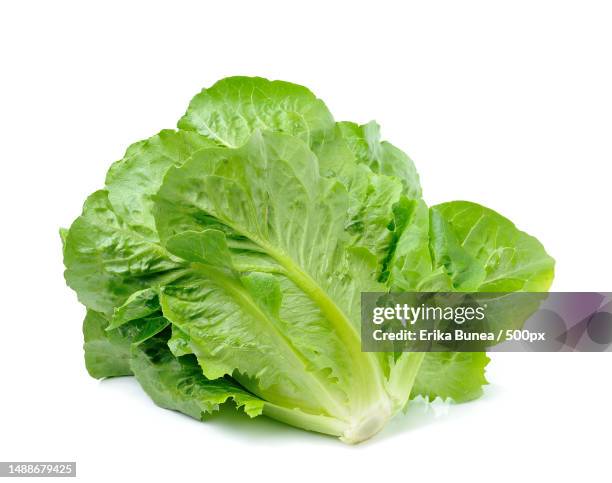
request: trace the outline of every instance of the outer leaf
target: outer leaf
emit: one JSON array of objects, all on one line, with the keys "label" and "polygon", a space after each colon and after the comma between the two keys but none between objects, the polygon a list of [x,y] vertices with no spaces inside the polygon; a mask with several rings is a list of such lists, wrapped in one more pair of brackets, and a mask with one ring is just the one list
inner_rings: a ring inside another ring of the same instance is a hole
[{"label": "outer leaf", "polygon": [[380,141],[380,126],[374,121],[361,126],[350,122],[339,122],[337,126],[342,136],[359,162],[367,165],[376,173],[394,177],[401,181],[404,188],[404,194],[411,199],[420,199],[422,194],[418,175],[413,162],[405,153],[386,141]]},{"label": "outer leaf", "polygon": [[[256,393],[267,396],[290,407],[296,406],[316,412],[323,412],[319,399],[343,412],[336,400],[346,397],[322,370],[330,367],[334,379],[342,381],[345,387],[350,385],[347,370],[349,363],[341,350],[342,344],[325,325],[315,305],[283,276],[255,271],[240,275],[234,272],[229,250],[221,232],[214,230],[200,232],[188,231],[171,237],[167,243],[170,250],[195,263],[202,277],[188,285],[166,287],[161,295],[165,315],[170,317],[179,330],[172,335],[171,344],[174,353],[194,352],[198,355],[205,375],[211,379],[233,374]],[[258,380],[256,385],[239,374],[246,374]]]},{"label": "outer leaf", "polygon": [[[507,219],[492,210],[474,203],[461,201],[445,203],[431,208],[430,241],[433,269],[442,269],[451,281],[454,290],[487,292],[538,291],[548,291],[554,272],[554,261],[536,239],[519,230]],[[426,397],[449,397],[458,402],[466,401],[479,396],[482,392],[480,386],[485,383],[484,368],[490,359],[483,353],[427,353],[411,395],[413,397],[420,394]],[[521,308],[529,312],[529,306]],[[505,309],[504,314],[512,313]]]},{"label": "outer leaf", "polygon": [[87,307],[111,317],[115,308],[121,306],[131,294],[160,282],[182,266],[179,260],[171,259],[166,251],[160,246],[143,237],[128,227],[114,212],[108,200],[108,191],[102,190],[94,193],[87,199],[81,216],[74,221],[67,235],[64,252],[65,276],[68,285],[76,291],[81,302]]},{"label": "outer leaf", "polygon": [[[226,374],[235,369],[258,379],[260,387],[248,387],[259,394],[269,388],[266,399],[287,404],[292,398],[290,391],[298,390],[296,380],[332,414],[340,417],[337,390],[348,391],[349,405],[357,414],[384,398],[381,368],[376,355],[361,352],[358,332],[360,291],[377,289],[375,257],[367,250],[347,244],[344,232],[347,217],[348,195],[343,184],[319,176],[317,160],[304,144],[288,136],[266,133],[254,135],[247,145],[237,150],[202,150],[180,168],[170,168],[157,198],[156,221],[162,240],[174,240],[179,233],[206,230],[213,219],[250,244],[252,252],[275,263],[280,268],[275,275],[238,278],[221,273],[206,263],[206,244],[190,243],[204,248],[202,256],[191,257],[202,272],[203,280],[192,286],[165,289],[162,294],[163,313],[189,335],[204,370],[211,377]],[[294,298],[278,306],[279,316],[267,305],[259,305],[259,290],[268,290],[276,284],[280,285],[280,293]],[[299,393],[303,404],[309,404],[312,411],[317,410],[308,394]],[[329,371],[343,383],[336,385],[319,371]],[[256,289],[246,281],[259,283]],[[334,341],[330,334],[337,334],[339,341]],[[346,384],[347,377],[355,383]]]},{"label": "outer leaf", "polygon": [[[193,352],[198,355],[205,375],[211,380],[236,372],[241,381],[258,393],[272,395],[277,402],[281,400],[288,406],[297,406],[319,412],[324,411],[317,401],[317,395],[334,405],[333,399],[342,395],[326,386],[332,381],[306,367],[310,360],[322,360],[313,352],[307,355],[297,349],[293,336],[308,341],[321,352],[326,353],[327,348],[342,345],[333,336],[324,331],[313,339],[308,336],[317,325],[308,326],[299,312],[288,321],[281,313],[282,298],[281,283],[285,284],[285,292],[290,293],[291,289],[286,282],[271,274],[258,272],[240,275],[234,272],[230,253],[223,234],[216,230],[189,231],[172,236],[167,243],[170,250],[195,264],[194,268],[203,276],[184,286],[165,287],[162,294],[164,313],[171,318],[179,330],[173,335],[172,348],[180,353]],[[335,371],[335,377],[345,378],[346,367],[337,366],[343,359],[327,361]],[[305,308],[308,300],[293,299],[292,310]],[[257,379],[255,387],[248,379],[239,377],[241,373]]]},{"label": "outer leaf", "polygon": [[476,289],[482,292],[538,291],[548,291],[554,275],[554,261],[545,251],[541,243],[535,238],[517,229],[512,222],[495,212],[478,204],[464,201],[454,201],[432,207],[432,212],[440,215],[448,224],[448,228],[463,250],[470,256],[483,272],[482,279]]},{"label": "outer leaf", "polygon": [[200,149],[214,147],[215,143],[204,137],[193,132],[164,130],[148,139],[136,143],[129,147],[123,159],[113,164],[109,170],[106,179],[106,184],[109,199],[114,211],[123,222],[132,229],[153,242],[157,241],[157,237],[152,210],[153,203],[152,198],[159,188],[164,175],[171,166],[182,164],[194,152]]},{"label": "outer leaf", "polygon": [[284,408],[260,399],[246,391],[232,380],[227,378],[211,381],[202,376],[195,359],[190,355],[176,358],[169,353],[165,343],[165,337],[161,336],[149,340],[143,344],[133,347],[132,368],[139,382],[155,403],[162,407],[179,411],[201,420],[205,419],[206,415],[219,409],[220,405],[231,399],[237,407],[242,408],[251,418],[263,414],[305,429],[341,436],[346,429],[346,424],[325,416],[308,414],[297,408],[291,409]]},{"label": "outer leaf", "polygon": [[458,403],[465,402],[478,398],[482,395],[482,386],[487,383],[484,373],[485,368],[490,360],[486,354],[481,352],[440,352],[436,353],[427,353],[416,379],[411,397],[420,395],[431,401],[437,397],[444,399],[449,398]]},{"label": "outer leaf", "polygon": [[[134,144],[128,149],[124,158],[112,165],[107,176],[107,189],[96,192],[86,201],[83,213],[63,235],[67,283],[77,292],[79,298],[86,306],[109,315],[135,292],[142,289],[147,289],[161,280],[181,266],[178,260],[171,260],[168,254],[159,244],[152,213],[152,197],[158,189],[162,179],[169,167],[180,164],[195,151],[204,147],[214,146],[213,142],[193,132],[178,132],[166,130],[146,140]],[[115,327],[124,322],[118,318],[112,323]]]},{"label": "outer leaf", "polygon": [[109,321],[103,315],[88,309],[83,325],[85,360],[86,367],[91,377],[98,378],[131,375],[130,360],[130,334],[123,330],[106,331]]},{"label": "outer leaf", "polygon": [[290,134],[300,138],[309,144],[326,131],[333,128],[333,118],[324,103],[318,99],[305,87],[282,81],[271,81],[258,77],[229,77],[218,82],[211,87],[203,90],[193,98],[186,113],[177,125],[180,129],[198,132],[222,146],[234,148],[243,145],[255,130],[266,130]]},{"label": "outer leaf", "polygon": [[133,346],[131,367],[135,376],[143,388],[156,404],[162,407],[179,411],[201,420],[209,413],[218,410],[220,405],[231,399],[251,417],[259,416],[263,412],[264,402],[246,391],[229,379],[207,380],[202,374],[195,357],[188,355],[178,358],[172,355],[167,346],[165,337],[160,335],[149,339],[137,346]]},{"label": "outer leaf", "polygon": [[[358,301],[362,290],[381,288],[375,281],[375,266],[373,258],[368,257],[346,245],[344,231],[347,219],[348,195],[341,183],[319,177],[317,160],[305,145],[287,136],[266,133],[254,135],[249,145],[237,150],[203,150],[181,168],[170,169],[158,196],[156,221],[162,240],[166,240],[174,234],[192,230],[198,231],[209,227],[211,218],[231,229],[233,233],[251,243],[251,248],[275,260],[300,283],[316,284],[332,298],[342,304],[342,309],[349,318],[356,334],[359,318]],[[342,283],[330,276],[334,271],[337,275],[347,272],[346,282]],[[306,282],[305,275],[313,280]]]}]

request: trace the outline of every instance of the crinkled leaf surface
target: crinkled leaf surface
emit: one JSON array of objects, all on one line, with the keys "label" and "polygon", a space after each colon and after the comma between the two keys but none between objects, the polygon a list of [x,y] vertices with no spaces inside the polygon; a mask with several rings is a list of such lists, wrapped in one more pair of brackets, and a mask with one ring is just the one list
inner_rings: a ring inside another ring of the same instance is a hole
[{"label": "crinkled leaf surface", "polygon": [[480,397],[483,391],[482,386],[488,383],[484,375],[485,368],[490,359],[484,352],[439,352],[437,353],[427,353],[424,359],[416,378],[412,396],[420,395],[430,401],[438,397],[445,399],[449,398],[458,403],[466,402]]},{"label": "crinkled leaf surface", "polygon": [[263,130],[287,133],[295,136],[309,143],[333,127],[333,117],[323,102],[315,97],[307,88],[283,81],[271,81],[257,77],[243,77],[237,76],[221,80],[211,87],[205,89],[193,98],[186,113],[178,124],[179,129],[198,132],[220,145],[233,148],[243,145],[255,130]]},{"label": "crinkled leaf surface", "polygon": [[[429,223],[429,234],[432,271],[443,271],[442,276],[451,282],[448,287],[440,286],[439,291],[452,291],[507,292],[520,291],[543,292],[548,290],[554,274],[554,261],[535,238],[519,230],[507,219],[494,211],[475,203],[460,201],[437,205],[430,210]],[[485,383],[484,369],[489,359],[484,354],[474,353],[427,353],[411,396],[421,395],[432,398],[438,396],[461,402],[478,397],[481,393],[480,386]],[[520,314],[508,306],[499,312],[504,316],[513,316],[518,321],[524,320],[523,312],[529,313],[531,309],[528,303],[524,305]],[[398,248],[399,257],[410,257],[414,250],[413,245],[407,246],[408,250]],[[405,284],[408,272],[403,268],[396,272],[396,279]],[[512,326],[512,320],[506,320],[503,325],[507,327]],[[517,299],[508,298],[508,303],[515,304]],[[505,301],[501,299],[494,302],[501,306]],[[416,276],[414,280],[427,280],[421,276]]]},{"label": "crinkled leaf surface", "polygon": [[180,260],[171,259],[167,251],[158,244],[152,242],[131,229],[114,211],[108,200],[108,191],[100,190],[91,195],[85,203],[82,215],[74,221],[68,232],[64,250],[65,278],[68,285],[75,290],[81,302],[87,307],[112,317],[114,309],[122,305],[134,292],[146,289],[160,282],[182,266]]},{"label": "crinkled leaf surface", "polygon": [[143,388],[156,404],[162,407],[179,411],[201,420],[208,414],[219,409],[220,405],[230,400],[252,417],[259,416],[263,412],[264,401],[249,393],[231,380],[223,378],[212,381],[203,376],[196,359],[191,355],[187,355],[177,358],[168,349],[166,337],[160,335],[149,339],[141,344],[132,347],[131,368],[135,376]]},{"label": "crinkled leaf surface", "polygon": [[140,234],[147,239],[154,242],[158,239],[155,228],[152,212],[153,203],[152,198],[159,188],[164,175],[171,166],[181,164],[199,149],[216,146],[214,142],[194,132],[164,130],[150,138],[136,143],[129,147],[123,159],[113,164],[109,170],[106,179],[106,188],[108,192],[108,197],[115,213],[123,220],[124,224]]},{"label": "crinkled leaf surface", "polygon": [[[193,285],[165,287],[161,296],[163,311],[188,337],[206,375],[211,378],[238,372],[258,380],[258,386],[249,389],[274,401],[291,405],[297,398],[311,412],[330,412],[341,418],[344,404],[363,406],[363,386],[374,388],[373,395],[382,390],[382,373],[376,355],[361,353],[358,332],[360,291],[381,288],[376,281],[376,259],[366,248],[351,243],[345,231],[349,193],[341,183],[319,176],[316,158],[306,145],[295,138],[280,134],[256,133],[244,147],[235,150],[215,149],[200,151],[182,166],[169,170],[157,198],[156,217],[158,230],[168,249],[191,260],[203,277]],[[238,272],[232,259],[234,252],[239,257],[249,246],[254,259],[266,260],[260,271],[255,264],[248,272]],[[223,233],[209,226],[228,227],[234,238],[246,241],[237,248],[217,242]],[[201,253],[185,251],[184,246],[198,248]],[[199,229],[202,234],[197,241],[193,238]],[[227,258],[224,268],[218,260]]]},{"label": "crinkled leaf surface", "polygon": [[337,129],[359,162],[363,163],[370,167],[374,172],[396,178],[403,184],[405,194],[408,198],[416,200],[421,198],[420,180],[413,162],[407,155],[387,141],[380,141],[380,126],[374,121],[361,126],[351,122],[338,122]]},{"label": "crinkled leaf surface", "polygon": [[[444,266],[453,278],[456,287],[463,287],[465,270],[470,271],[469,282],[465,288],[482,292],[523,291],[539,292],[548,290],[554,275],[554,261],[545,251],[541,243],[535,238],[517,229],[511,221],[492,210],[471,202],[458,201],[440,204],[432,208],[432,220],[443,219],[444,224],[435,224],[431,234],[433,251],[438,263]],[[453,252],[459,246],[464,254]],[[457,265],[456,259],[461,259],[461,267]],[[469,264],[475,267],[463,268]]]}]

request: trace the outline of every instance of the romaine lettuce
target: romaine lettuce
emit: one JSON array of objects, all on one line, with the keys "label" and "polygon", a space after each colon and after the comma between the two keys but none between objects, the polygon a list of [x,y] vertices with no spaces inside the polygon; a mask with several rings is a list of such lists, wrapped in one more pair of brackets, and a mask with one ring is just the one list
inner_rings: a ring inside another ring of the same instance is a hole
[{"label": "romaine lettuce", "polygon": [[351,444],[364,440],[376,433],[416,395],[465,401],[481,395],[487,356],[481,353],[454,354],[418,353],[385,354],[360,351],[360,294],[364,291],[410,290],[415,291],[546,291],[552,280],[554,263],[538,241],[492,210],[470,202],[451,202],[429,208],[424,202],[414,164],[401,150],[380,139],[378,124],[336,123],[325,104],[302,86],[259,78],[231,77],[196,95],[175,131],[169,129],[129,147],[123,159],[110,166],[105,187],[88,197],[81,216],[62,235],[66,280],[88,310],[84,324],[86,365],[91,375],[98,378],[132,374],[157,404],[201,419],[230,399],[252,417],[262,414],[308,430],[334,435]]}]

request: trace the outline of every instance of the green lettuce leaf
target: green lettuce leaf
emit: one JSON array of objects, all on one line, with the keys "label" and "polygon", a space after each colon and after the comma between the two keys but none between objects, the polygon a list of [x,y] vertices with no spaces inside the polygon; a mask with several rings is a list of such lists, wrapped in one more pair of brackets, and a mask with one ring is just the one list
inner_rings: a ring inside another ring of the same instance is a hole
[{"label": "green lettuce leaf", "polygon": [[134,292],[146,289],[171,277],[182,265],[181,261],[170,257],[168,252],[158,244],[150,241],[133,230],[115,213],[108,199],[108,191],[100,190],[91,195],[85,203],[82,215],[73,222],[66,236],[64,250],[65,278],[67,283],[78,295],[79,299],[86,307],[111,317],[116,308],[122,305]]},{"label": "green lettuce leaf", "polygon": [[[361,352],[359,333],[359,298],[362,290],[383,290],[377,281],[375,257],[365,247],[351,245],[345,232],[349,195],[342,183],[319,176],[317,159],[304,143],[293,137],[269,133],[255,133],[246,145],[235,150],[221,149],[201,150],[182,166],[170,168],[156,199],[156,221],[160,236],[169,251],[192,262],[202,276],[194,285],[165,287],[160,294],[164,315],[190,337],[191,346],[208,378],[217,378],[237,372],[257,380],[257,386],[240,379],[251,391],[280,406],[290,408],[300,401],[300,407],[312,413],[335,417],[350,426],[345,437],[349,440],[376,408],[384,419],[394,403],[385,391],[384,370],[375,354]],[[239,256],[247,248],[276,270],[237,272],[232,259],[234,252]],[[243,242],[235,249],[229,241],[222,243],[226,233],[209,227],[223,225],[236,241],[239,236]]]},{"label": "green lettuce leaf", "polygon": [[317,98],[305,87],[282,81],[271,81],[257,77],[236,77],[225,78],[209,88],[204,89],[193,98],[186,113],[177,124],[181,130],[198,132],[221,146],[236,148],[244,144],[255,130],[265,130],[286,133],[297,137],[309,144],[334,126],[333,117],[323,102]]},{"label": "green lettuce leaf", "polygon": [[130,367],[131,351],[131,333],[126,329],[110,331],[107,330],[109,322],[104,315],[89,309],[83,323],[85,365],[90,375],[95,378],[100,378],[133,375]]},{"label": "green lettuce leaf", "polygon": [[419,177],[413,162],[407,155],[387,141],[380,141],[380,126],[373,121],[361,126],[350,122],[339,122],[337,126],[339,133],[355,156],[357,160],[371,168],[373,172],[396,178],[401,182],[404,189],[404,194],[410,199],[419,200],[422,194]]},{"label": "green lettuce leaf", "polygon": [[540,292],[548,290],[554,277],[554,260],[547,254],[542,245],[537,239],[517,229],[511,221],[492,210],[472,202],[457,201],[440,204],[432,208],[432,219],[431,244],[437,264],[444,266],[457,289],[472,290],[483,292],[504,292],[523,291]]},{"label": "green lettuce leaf", "polygon": [[230,379],[207,380],[202,374],[196,359],[191,354],[177,358],[169,350],[166,337],[161,334],[132,347],[130,367],[139,383],[155,403],[161,407],[182,412],[197,419],[203,420],[208,414],[218,410],[220,406],[230,400],[252,418],[259,415],[263,412],[264,401],[249,393]]},{"label": "green lettuce leaf", "polygon": [[164,175],[171,166],[181,164],[199,149],[214,147],[215,143],[197,133],[181,131],[164,130],[150,138],[136,143],[129,147],[122,160],[118,161],[111,166],[106,177],[106,185],[109,201],[115,214],[122,219],[125,225],[150,241],[154,242],[158,240],[152,213],[153,202],[152,198],[160,187]]},{"label": "green lettuce leaf", "polygon": [[147,288],[131,294],[123,304],[115,309],[109,325],[109,329],[114,329],[131,321],[143,318],[151,315],[161,310],[158,295],[158,290],[151,288]]},{"label": "green lettuce leaf", "polygon": [[413,387],[412,397],[421,396],[430,402],[439,397],[443,399],[451,399],[455,402],[460,403],[466,402],[480,397],[483,392],[482,386],[488,384],[483,372],[490,359],[484,352],[439,352],[435,353],[427,353],[420,368]]},{"label": "green lettuce leaf", "polygon": [[[535,238],[519,230],[506,218],[492,210],[472,202],[458,201],[445,203],[431,208],[429,217],[430,229],[431,273],[442,270],[444,276],[450,283],[448,288],[441,285],[438,290],[444,291],[513,292],[517,291],[534,292],[548,291],[554,275],[554,261]],[[412,397],[419,395],[432,399],[438,396],[460,402],[468,401],[482,395],[481,386],[487,383],[484,374],[489,358],[483,353],[427,353],[412,391]],[[538,301],[534,299],[520,306],[521,314],[507,307],[499,311],[504,317],[514,317],[518,323],[531,311],[530,305]],[[400,269],[396,273],[401,283],[405,283],[407,271]],[[415,251],[399,249],[400,256],[409,257]],[[426,269],[416,276],[414,280],[427,280]],[[508,319],[501,324],[506,327],[512,327],[512,320]],[[508,303],[516,304],[516,298],[509,298]],[[494,300],[497,305],[503,304],[504,300]]]}]

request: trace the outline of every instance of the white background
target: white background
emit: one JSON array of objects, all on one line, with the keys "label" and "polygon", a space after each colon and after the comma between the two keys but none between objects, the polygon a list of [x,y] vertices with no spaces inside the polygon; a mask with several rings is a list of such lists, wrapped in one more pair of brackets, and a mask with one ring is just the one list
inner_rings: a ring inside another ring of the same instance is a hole
[{"label": "white background", "polygon": [[230,74],[258,75],[305,84],[325,101],[338,120],[380,121],[384,136],[409,153],[420,172],[427,202],[463,199],[479,201],[510,217],[520,228],[537,236],[557,261],[556,290],[612,290],[610,199],[612,148],[612,6],[606,1],[418,2],[303,1],[195,2],[3,2],[0,8],[0,122],[1,142],[0,207],[1,211],[0,460],[76,460],[82,481],[390,481],[534,481],[538,478],[600,482],[609,477],[609,450],[612,366],[611,354],[497,354],[487,373],[491,383],[481,401],[459,406],[414,406],[372,441],[351,448],[333,439],[296,430],[262,418],[252,421],[231,412],[204,424],[154,406],[130,378],[99,382],[87,376],[82,359],[80,328],[83,310],[63,281],[58,227],[70,225],[88,194],[102,186],[106,169],[130,143],[174,125],[195,92]]}]

